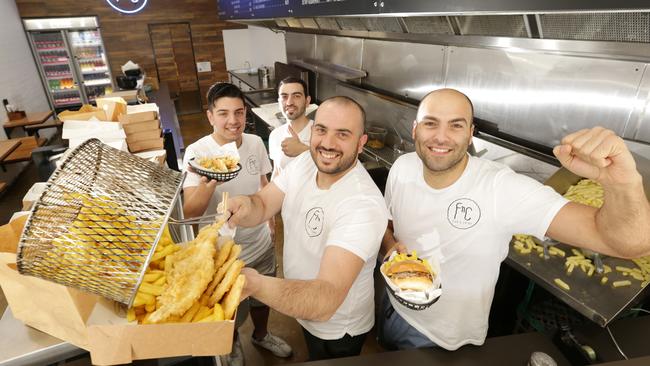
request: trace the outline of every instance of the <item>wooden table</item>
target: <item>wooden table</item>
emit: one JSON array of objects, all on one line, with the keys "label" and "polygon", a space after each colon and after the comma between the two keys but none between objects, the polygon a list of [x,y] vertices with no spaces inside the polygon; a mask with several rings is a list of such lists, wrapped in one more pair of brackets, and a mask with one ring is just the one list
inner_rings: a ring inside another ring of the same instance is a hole
[{"label": "wooden table", "polygon": [[12,139],[8,140],[0,141],[0,161],[4,160],[7,156],[15,150],[22,142],[20,139]]},{"label": "wooden table", "polygon": [[26,117],[16,120],[7,120],[3,123],[3,127],[8,138],[12,137],[10,134],[14,127],[21,127],[24,131],[25,126],[41,124],[48,120],[53,114],[52,110],[44,112],[27,113]]},{"label": "wooden table", "polygon": [[5,165],[8,164],[32,160],[31,159],[31,154],[34,149],[43,145],[47,141],[43,138],[38,138],[34,136],[30,136],[28,137],[18,138],[2,141],[2,143],[7,143],[11,142],[16,144],[6,155],[0,155],[0,166],[4,172],[6,170]]},{"label": "wooden table", "polygon": [[[7,171],[3,163],[2,165],[3,160],[17,149],[20,144],[21,146],[22,140],[18,139],[11,139],[9,140],[0,141],[0,165],[3,171]],[[4,190],[5,185],[3,181],[0,191]]]}]

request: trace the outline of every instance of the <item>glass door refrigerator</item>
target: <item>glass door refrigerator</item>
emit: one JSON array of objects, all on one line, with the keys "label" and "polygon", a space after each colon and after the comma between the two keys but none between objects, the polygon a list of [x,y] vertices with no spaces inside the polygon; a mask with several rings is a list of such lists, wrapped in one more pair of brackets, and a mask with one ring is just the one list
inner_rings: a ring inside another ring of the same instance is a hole
[{"label": "glass door refrigerator", "polygon": [[84,103],[93,103],[97,97],[112,92],[113,83],[96,17],[75,17],[73,18],[52,18],[24,19],[24,25],[51,105],[55,110],[72,109]]},{"label": "glass door refrigerator", "polygon": [[94,103],[95,99],[107,93],[112,92],[112,79],[108,65],[104,48],[99,30],[83,30],[67,31],[69,44],[77,67],[87,103]]}]

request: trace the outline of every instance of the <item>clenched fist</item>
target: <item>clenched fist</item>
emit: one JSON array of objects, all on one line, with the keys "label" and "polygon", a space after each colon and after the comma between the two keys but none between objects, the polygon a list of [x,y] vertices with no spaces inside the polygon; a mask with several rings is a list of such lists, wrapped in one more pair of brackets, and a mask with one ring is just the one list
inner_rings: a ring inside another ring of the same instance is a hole
[{"label": "clenched fist", "polygon": [[633,157],[622,139],[612,131],[601,127],[596,127],[589,129],[584,129],[568,135],[561,140],[561,144],[555,147],[553,151],[556,156],[564,167],[573,173],[582,177],[592,179],[605,186],[632,184],[640,182],[641,177],[636,168],[636,164]]}]

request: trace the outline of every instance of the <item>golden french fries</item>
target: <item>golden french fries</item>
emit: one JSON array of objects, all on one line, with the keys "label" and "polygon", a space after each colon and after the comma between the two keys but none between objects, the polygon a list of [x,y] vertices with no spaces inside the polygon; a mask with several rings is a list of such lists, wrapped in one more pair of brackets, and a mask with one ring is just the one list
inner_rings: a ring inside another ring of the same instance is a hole
[{"label": "golden french fries", "polygon": [[237,278],[232,287],[226,296],[223,302],[223,306],[224,316],[227,319],[231,319],[233,316],[239,304],[241,293],[243,289],[245,282],[245,276],[241,274],[237,276]]},{"label": "golden french fries", "polygon": [[[598,208],[602,206],[604,202],[604,190],[600,184],[590,179],[582,179],[577,183],[569,187],[564,197],[571,201]],[[650,256],[630,260],[632,267],[617,266],[614,269],[621,275],[639,281],[642,288],[650,284]],[[565,261],[566,273],[570,275],[577,269],[581,270],[589,277],[596,277],[595,272],[596,268],[591,259],[585,256],[581,249],[571,248],[572,256],[566,257]],[[513,235],[513,249],[521,254],[529,254],[534,251],[541,256],[543,256],[543,247],[535,243],[532,236],[520,234]],[[561,249],[553,246],[548,249],[549,255],[565,258],[566,253]],[[599,282],[604,285],[608,282],[608,278],[603,276],[613,271],[610,266],[604,264],[602,273]],[[631,281],[626,280],[622,281],[612,281],[612,287],[617,288],[631,285]],[[569,286],[563,283],[554,282],[563,289],[568,290],[564,285]],[[636,264],[636,269],[632,266]]]},{"label": "golden french fries", "polygon": [[[240,272],[245,263],[237,258],[241,252],[241,246],[236,244],[231,240],[227,240],[215,254],[213,258],[214,264],[214,273],[200,296],[180,315],[172,315],[162,318],[152,315],[164,305],[159,299],[169,290],[168,280],[173,273],[175,266],[188,255],[185,251],[181,251],[181,246],[175,244],[172,239],[166,227],[151,259],[150,264],[143,277],[132,307],[127,310],[127,321],[136,321],[141,324],[180,322],[206,322],[231,320],[239,304],[239,299],[245,278]],[[213,225],[213,231],[201,230],[195,240],[214,240],[216,235]]]},{"label": "golden french fries", "polygon": [[244,266],[244,262],[240,260],[235,260],[230,266],[227,270],[226,274],[223,279],[219,284],[214,292],[211,296],[209,300],[208,305],[213,306],[220,301],[226,292],[230,291],[238,276]]}]

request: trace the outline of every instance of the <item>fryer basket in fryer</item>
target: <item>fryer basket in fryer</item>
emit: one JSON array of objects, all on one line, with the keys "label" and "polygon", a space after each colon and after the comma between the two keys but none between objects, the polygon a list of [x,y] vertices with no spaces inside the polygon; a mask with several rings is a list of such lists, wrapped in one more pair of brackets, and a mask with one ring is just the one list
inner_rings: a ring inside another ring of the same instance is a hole
[{"label": "fryer basket in fryer", "polygon": [[44,192],[34,206],[20,238],[17,256],[17,267],[21,274],[34,276],[96,294],[128,305],[132,304],[139,284],[171,211],[178,198],[184,174],[108,146],[95,139],[89,139],[69,153],[62,165],[53,173]]}]

